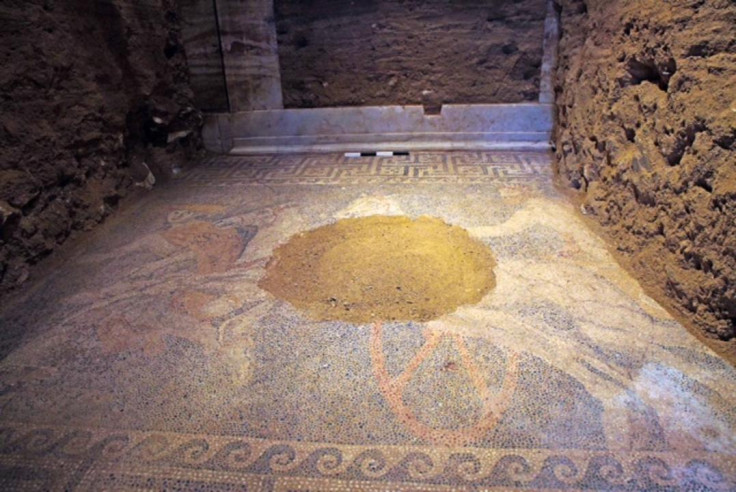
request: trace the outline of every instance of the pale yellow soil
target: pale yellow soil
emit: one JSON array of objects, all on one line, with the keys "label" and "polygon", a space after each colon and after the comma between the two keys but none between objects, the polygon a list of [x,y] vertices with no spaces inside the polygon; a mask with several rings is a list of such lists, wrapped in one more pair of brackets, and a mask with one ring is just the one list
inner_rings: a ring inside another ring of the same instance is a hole
[{"label": "pale yellow soil", "polygon": [[347,219],[294,236],[285,244],[277,248],[267,268],[267,274],[259,285],[277,297],[286,300],[318,320],[342,320],[359,323],[382,320],[408,320],[427,321],[454,311],[458,306],[476,303],[496,284],[492,270],[495,264],[491,251],[482,243],[470,237],[464,229],[430,217],[421,217],[415,220],[405,217],[372,216],[360,218]]}]

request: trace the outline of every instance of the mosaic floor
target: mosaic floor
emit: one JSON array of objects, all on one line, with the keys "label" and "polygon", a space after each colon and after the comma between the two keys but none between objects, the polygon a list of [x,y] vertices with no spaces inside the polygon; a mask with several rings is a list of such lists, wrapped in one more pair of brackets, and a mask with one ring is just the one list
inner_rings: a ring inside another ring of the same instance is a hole
[{"label": "mosaic floor", "polygon": [[[548,155],[461,152],[347,160],[340,156],[216,157],[129,207],[53,260],[54,271],[2,306],[0,322],[0,490],[50,490],[417,491],[510,489],[601,490],[736,490],[736,371],[695,339],[642,291],[553,187]],[[434,216],[465,229],[492,249],[496,259],[496,286],[478,303],[429,322],[376,323],[316,322],[256,286],[273,249],[295,234],[345,218],[375,215]]]}]

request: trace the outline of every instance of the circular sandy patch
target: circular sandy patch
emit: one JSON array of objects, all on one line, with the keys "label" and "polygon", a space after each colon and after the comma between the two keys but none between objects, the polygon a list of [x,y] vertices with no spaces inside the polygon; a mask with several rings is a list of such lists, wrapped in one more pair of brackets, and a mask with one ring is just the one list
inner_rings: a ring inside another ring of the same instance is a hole
[{"label": "circular sandy patch", "polygon": [[495,263],[489,247],[471,238],[465,229],[449,225],[437,218],[421,217],[415,220],[401,216],[371,216],[341,220],[333,224],[295,235],[287,242],[276,249],[259,286],[278,298],[286,300],[316,320],[342,320],[357,323],[377,321],[427,321],[456,310],[458,306],[477,303],[496,283],[492,270]]}]

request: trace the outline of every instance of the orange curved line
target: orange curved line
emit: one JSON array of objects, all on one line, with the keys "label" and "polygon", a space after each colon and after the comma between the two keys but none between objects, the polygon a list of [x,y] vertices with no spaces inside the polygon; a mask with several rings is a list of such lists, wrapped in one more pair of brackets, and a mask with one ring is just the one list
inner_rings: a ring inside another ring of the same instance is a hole
[{"label": "orange curved line", "polygon": [[[455,429],[433,428],[419,421],[413,411],[407,407],[403,400],[403,389],[423,360],[433,352],[442,337],[433,332],[429,340],[415,356],[407,369],[396,379],[392,380],[386,368],[386,360],[382,345],[382,322],[375,322],[372,329],[371,346],[371,357],[374,371],[380,390],[398,420],[416,436],[436,444],[451,446],[459,446],[466,445],[483,437],[497,426],[506,411],[515,392],[518,379],[519,354],[513,351],[509,356],[502,386],[494,399],[486,385],[463,340],[457,336],[452,337],[459,342],[458,346],[463,362],[482,398],[484,407],[482,415],[477,424]],[[408,373],[408,377],[403,376]]]},{"label": "orange curved line", "polygon": [[423,361],[429,357],[436,349],[442,339],[435,333],[430,333],[428,339],[414,356],[404,371],[391,381],[391,386],[398,392],[402,393],[406,385],[411,379],[416,371]]},{"label": "orange curved line", "polygon": [[470,378],[473,385],[484,403],[490,400],[491,395],[487,385],[484,380],[475,362],[470,354],[466,345],[462,337],[456,334],[452,336],[455,341],[456,345],[461,357],[462,363],[466,370]]}]

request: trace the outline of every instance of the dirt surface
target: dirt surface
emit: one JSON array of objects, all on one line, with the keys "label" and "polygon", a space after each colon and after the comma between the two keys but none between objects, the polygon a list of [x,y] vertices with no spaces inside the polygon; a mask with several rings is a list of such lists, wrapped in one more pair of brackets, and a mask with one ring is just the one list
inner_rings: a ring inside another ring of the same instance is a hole
[{"label": "dirt surface", "polygon": [[42,0],[6,0],[0,6],[0,293],[23,283],[30,276],[30,267],[77,231],[88,230],[108,216],[119,201],[139,184],[145,189],[169,175],[174,167],[183,165],[199,149],[200,114],[192,107],[185,58],[179,39],[179,19],[176,1],[68,0],[61,2]]},{"label": "dirt surface", "polygon": [[377,321],[427,321],[452,312],[461,305],[477,303],[496,284],[492,269],[495,265],[491,252],[485,245],[471,238],[464,229],[449,225],[437,218],[421,217],[415,220],[401,216],[372,216],[362,218],[348,219],[294,236],[285,244],[277,248],[268,266],[266,276],[258,285],[277,297],[288,301],[317,320],[342,320],[358,323]]},{"label": "dirt surface", "polygon": [[736,336],[736,137],[736,3],[726,0],[703,2],[646,0],[582,1],[562,1],[562,34],[557,85],[558,126],[556,136],[559,173],[571,187],[579,190],[582,210],[599,223],[640,281],[661,300],[708,336],[733,343]]},{"label": "dirt surface", "polygon": [[377,0],[354,2],[339,0],[275,0],[284,105],[289,108],[402,104],[425,104],[429,106],[452,103],[510,103],[536,100],[538,96],[545,10],[545,0],[498,0],[451,2],[436,0],[413,0],[403,1]]}]

